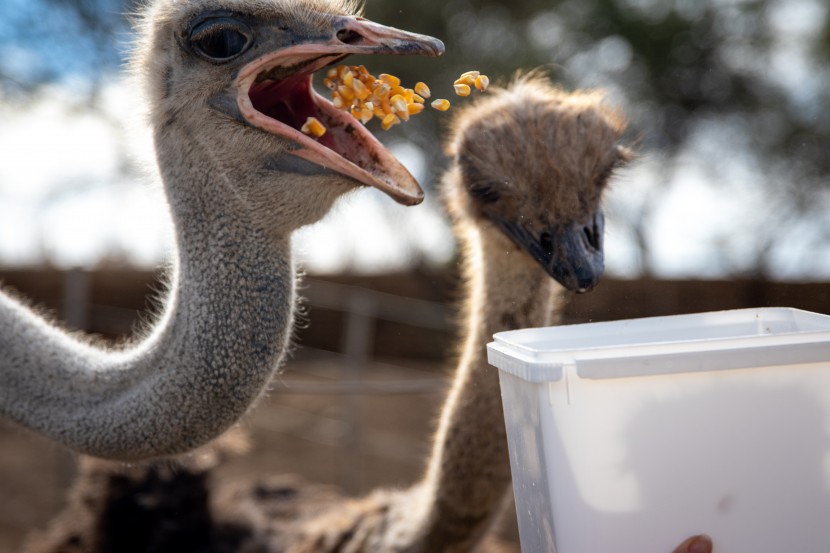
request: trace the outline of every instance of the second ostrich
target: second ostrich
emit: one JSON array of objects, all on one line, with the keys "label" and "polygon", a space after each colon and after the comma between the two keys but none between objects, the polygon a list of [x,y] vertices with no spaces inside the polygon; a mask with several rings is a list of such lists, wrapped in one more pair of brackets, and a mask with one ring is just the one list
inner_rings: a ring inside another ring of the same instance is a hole
[{"label": "second ostrich", "polygon": [[[465,330],[454,380],[443,408],[432,451],[422,480],[406,490],[379,490],[359,499],[343,498],[329,487],[302,483],[287,477],[268,478],[248,487],[214,487],[194,457],[178,468],[158,465],[119,470],[113,463],[87,461],[76,484],[68,510],[32,546],[30,553],[134,551],[172,552],[393,553],[451,553],[506,550],[485,538],[509,496],[511,478],[497,372],[486,363],[485,346],[494,332],[521,327],[548,325],[555,321],[567,290],[581,292],[593,289],[603,269],[601,196],[612,173],[629,155],[617,145],[625,125],[622,115],[601,103],[601,94],[564,94],[539,77],[525,77],[458,113],[449,148],[454,161],[443,180],[443,193],[462,249],[465,280]],[[681,544],[675,552],[705,553],[712,547],[706,538],[694,537]]]}]

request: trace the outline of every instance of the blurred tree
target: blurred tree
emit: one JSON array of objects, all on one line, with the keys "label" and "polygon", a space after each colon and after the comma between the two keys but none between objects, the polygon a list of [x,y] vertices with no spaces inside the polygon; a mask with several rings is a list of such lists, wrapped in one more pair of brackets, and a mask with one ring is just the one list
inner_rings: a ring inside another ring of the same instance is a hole
[{"label": "blurred tree", "polygon": [[[748,180],[761,194],[747,204],[747,216],[736,222],[734,231],[717,238],[726,251],[740,250],[742,254],[719,263],[731,271],[762,275],[783,273],[779,265],[793,261],[793,239],[808,259],[812,248],[830,239],[830,154],[830,10],[825,0],[421,0],[413,6],[390,0],[366,0],[367,16],[380,22],[438,36],[446,42],[447,54],[439,60],[406,58],[364,60],[372,70],[398,73],[406,82],[427,81],[437,95],[464,102],[452,94],[451,83],[460,72],[477,68],[502,81],[521,68],[543,67],[566,87],[604,87],[614,102],[623,106],[632,118],[631,135],[654,167],[643,193],[625,200],[617,211],[641,252],[641,272],[653,269],[653,222],[666,194],[685,176],[690,163],[726,196],[737,194]],[[0,89],[7,97],[27,93],[44,84],[76,77],[93,84],[119,67],[129,42],[124,14],[134,9],[130,0],[5,0],[0,8]],[[448,116],[420,116],[381,138],[410,141],[426,153],[431,181],[444,166],[438,138]]]}]

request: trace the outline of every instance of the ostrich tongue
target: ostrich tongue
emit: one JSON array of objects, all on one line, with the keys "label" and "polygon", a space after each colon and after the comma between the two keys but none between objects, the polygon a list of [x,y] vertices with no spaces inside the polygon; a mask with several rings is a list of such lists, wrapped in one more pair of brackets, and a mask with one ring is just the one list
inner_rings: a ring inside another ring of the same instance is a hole
[{"label": "ostrich tongue", "polygon": [[[243,67],[236,78],[237,102],[242,117],[250,124],[264,131],[287,138],[296,145],[291,154],[381,190],[403,205],[412,205],[422,202],[424,194],[417,182],[401,163],[350,113],[339,108],[315,91],[311,84],[313,73],[342,59],[350,54],[414,54],[436,56],[443,53],[443,44],[436,39],[383,26],[358,18],[346,18],[345,28],[350,34],[348,43],[337,40],[321,43],[299,44],[264,55]],[[310,118],[314,118],[326,129],[319,137],[308,136],[301,130]],[[345,36],[341,29],[337,36]]]}]

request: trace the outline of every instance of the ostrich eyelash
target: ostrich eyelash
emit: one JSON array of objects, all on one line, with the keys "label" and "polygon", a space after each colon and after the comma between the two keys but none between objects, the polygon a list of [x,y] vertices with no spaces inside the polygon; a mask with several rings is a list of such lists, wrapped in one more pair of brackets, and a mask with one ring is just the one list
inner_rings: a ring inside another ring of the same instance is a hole
[{"label": "ostrich eyelash", "polygon": [[496,203],[501,197],[501,193],[490,185],[484,184],[473,184],[467,188],[469,194],[483,203]]}]

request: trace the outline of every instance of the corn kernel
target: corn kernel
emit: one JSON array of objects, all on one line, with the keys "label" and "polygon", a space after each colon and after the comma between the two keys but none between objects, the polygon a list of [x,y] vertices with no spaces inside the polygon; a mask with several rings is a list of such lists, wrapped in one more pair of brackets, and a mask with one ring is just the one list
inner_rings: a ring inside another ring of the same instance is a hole
[{"label": "corn kernel", "polygon": [[475,78],[474,84],[477,90],[481,92],[486,91],[489,86],[490,81],[486,75],[480,75]]},{"label": "corn kernel", "polygon": [[373,93],[374,96],[379,99],[387,97],[390,93],[392,88],[389,84],[379,81],[375,82],[380,84],[374,88]]},{"label": "corn kernel", "polygon": [[390,113],[383,118],[381,125],[383,130],[387,130],[396,124],[400,123],[400,119],[396,114]]},{"label": "corn kernel", "polygon": [[369,90],[364,83],[359,80],[354,79],[351,85],[353,90],[356,97],[364,101],[370,94]]},{"label": "corn kernel", "polygon": [[429,88],[426,84],[422,82],[417,82],[414,88],[414,92],[418,95],[423,98],[430,98],[431,92]]},{"label": "corn kernel", "polygon": [[455,92],[458,96],[462,96],[462,97],[470,95],[471,91],[471,87],[467,84],[454,84],[454,88]]},{"label": "corn kernel", "polygon": [[447,111],[450,107],[450,102],[445,99],[436,99],[429,105],[435,109],[441,111]]},{"label": "corn kernel", "polygon": [[424,109],[424,105],[421,103],[412,103],[407,106],[408,113],[411,115],[415,115],[422,112]]},{"label": "corn kernel", "polygon": [[342,98],[347,101],[353,100],[355,96],[353,89],[344,85],[339,85],[337,91]]},{"label": "corn kernel", "polygon": [[[431,91],[424,82],[417,82],[414,88],[405,88],[398,77],[385,73],[375,78],[364,66],[342,66],[328,69],[323,85],[332,90],[331,96],[333,104],[338,108],[348,112],[365,125],[376,116],[381,121],[381,127],[386,130],[425,110],[425,101],[431,97]],[[466,71],[454,83],[455,93],[460,96],[471,95],[473,87],[482,92],[489,87],[489,78],[478,71]],[[447,111],[451,106],[450,101],[446,99],[436,99],[429,104],[436,110]],[[319,129],[309,122],[308,127],[310,131]]]},{"label": "corn kernel", "polygon": [[373,110],[365,106],[361,109],[359,119],[364,125],[368,123],[374,116]]},{"label": "corn kernel", "polygon": [[384,82],[390,85],[390,87],[395,87],[400,86],[401,82],[399,78],[392,75],[386,74],[379,74],[379,79]]},{"label": "corn kernel", "polygon": [[317,118],[313,117],[308,117],[305,123],[301,128],[301,132],[314,137],[319,138],[323,136],[326,132],[326,128]]},{"label": "corn kernel", "polygon": [[403,95],[398,94],[390,98],[390,103],[395,112],[402,112],[407,110],[407,104],[406,100]]}]

